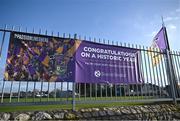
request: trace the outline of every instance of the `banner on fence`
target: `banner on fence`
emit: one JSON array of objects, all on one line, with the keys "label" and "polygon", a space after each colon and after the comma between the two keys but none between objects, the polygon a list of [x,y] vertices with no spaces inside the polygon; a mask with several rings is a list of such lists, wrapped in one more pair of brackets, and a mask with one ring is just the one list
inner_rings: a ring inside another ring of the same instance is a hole
[{"label": "banner on fence", "polygon": [[108,45],[85,41],[63,38],[58,38],[46,36],[16,32],[11,33],[9,46],[7,58],[7,62],[5,72],[5,80],[14,81],[48,81],[52,82],[59,81],[71,82],[88,83],[127,83],[125,84],[134,83],[138,83],[142,82],[141,75],[140,67],[139,67],[141,63],[139,57],[139,50],[131,48]]},{"label": "banner on fence", "polygon": [[82,41],[79,47],[76,52],[76,74],[75,78],[76,82],[85,83],[125,83],[127,84],[138,83],[142,82],[140,68],[139,50],[131,48],[108,45],[90,42],[88,41]]},{"label": "banner on fence", "polygon": [[5,80],[14,81],[67,81],[74,81],[74,55],[76,47],[75,41],[71,39],[59,38],[44,36],[43,36],[32,34],[14,32],[10,34],[9,50],[8,48],[7,62],[5,72]]}]

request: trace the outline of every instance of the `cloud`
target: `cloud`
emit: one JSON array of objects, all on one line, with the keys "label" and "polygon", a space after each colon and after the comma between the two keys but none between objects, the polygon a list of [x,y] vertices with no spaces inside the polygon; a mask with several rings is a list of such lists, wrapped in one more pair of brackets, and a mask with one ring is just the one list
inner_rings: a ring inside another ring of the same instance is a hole
[{"label": "cloud", "polygon": [[167,28],[171,30],[176,30],[177,27],[176,26],[172,24],[169,24],[168,23]]},{"label": "cloud", "polygon": [[165,23],[166,21],[170,21],[174,18],[170,17],[165,17],[167,18],[164,18]]},{"label": "cloud", "polygon": [[179,13],[180,12],[180,8],[176,9],[175,11]]},{"label": "cloud", "polygon": [[169,43],[173,51],[174,50],[179,50],[179,45],[177,44],[179,41],[179,36],[180,38],[179,33],[177,28],[177,24],[175,24],[169,23],[171,24],[167,24],[167,32]]},{"label": "cloud", "polygon": [[164,22],[176,21],[180,19],[180,8],[176,8],[178,9],[175,9],[169,13],[169,16],[168,13],[166,15],[168,16],[164,17]]},{"label": "cloud", "polygon": [[146,35],[146,36],[150,37],[154,37],[156,35],[157,31],[152,31],[151,33]]},{"label": "cloud", "polygon": [[169,17],[171,16],[164,18],[165,23],[166,22],[170,21],[179,20],[180,18],[180,17],[175,16],[177,17]]}]

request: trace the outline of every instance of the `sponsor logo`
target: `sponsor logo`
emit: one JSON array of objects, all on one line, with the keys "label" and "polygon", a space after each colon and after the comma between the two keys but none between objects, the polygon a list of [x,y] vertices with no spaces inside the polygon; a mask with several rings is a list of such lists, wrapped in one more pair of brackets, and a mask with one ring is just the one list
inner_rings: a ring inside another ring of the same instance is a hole
[{"label": "sponsor logo", "polygon": [[101,76],[101,72],[98,70],[97,69],[94,73],[95,77],[100,77]]}]

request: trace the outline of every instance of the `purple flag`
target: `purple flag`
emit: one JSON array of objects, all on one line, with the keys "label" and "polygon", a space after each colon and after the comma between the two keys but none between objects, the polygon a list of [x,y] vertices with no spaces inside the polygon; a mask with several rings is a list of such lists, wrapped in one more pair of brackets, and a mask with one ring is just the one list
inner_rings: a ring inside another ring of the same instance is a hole
[{"label": "purple flag", "polygon": [[160,48],[158,49],[163,50],[167,48],[164,34],[165,30],[164,29],[166,28],[162,27],[158,33],[156,35],[153,40],[153,42],[152,47],[156,48]]},{"label": "purple flag", "polygon": [[[151,46],[151,47],[156,48],[158,48],[159,50],[163,50],[162,51],[167,49],[168,48],[166,42],[165,34],[166,30],[165,32],[165,27],[162,27],[158,33],[156,35],[153,40],[153,42]],[[152,62],[153,66],[155,66],[160,63],[162,59],[162,55],[158,53],[149,53],[152,58]]]}]

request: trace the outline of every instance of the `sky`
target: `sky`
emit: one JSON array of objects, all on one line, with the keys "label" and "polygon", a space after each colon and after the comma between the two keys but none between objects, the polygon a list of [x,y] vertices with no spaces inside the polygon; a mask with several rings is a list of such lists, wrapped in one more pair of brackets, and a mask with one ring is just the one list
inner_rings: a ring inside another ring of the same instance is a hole
[{"label": "sky", "polygon": [[[98,39],[103,39],[112,41],[117,42],[135,44],[143,46],[150,46],[155,35],[161,28],[162,24],[161,16],[163,16],[165,25],[167,29],[168,36],[171,49],[178,51],[180,50],[180,46],[179,42],[180,36],[180,0],[118,0],[28,0],[0,0],[0,28],[3,28],[5,24],[9,27],[14,26],[16,30],[20,25],[23,31],[27,28],[31,33],[34,27],[35,32],[39,32],[40,28],[44,33],[47,29],[49,34],[53,31],[56,35],[58,31],[61,35],[64,33],[69,34],[78,34],[83,38],[84,36]],[[8,42],[9,40],[7,36],[3,48],[2,58],[0,58],[0,70],[4,69],[7,54]],[[2,41],[2,33],[0,33],[0,45]]]},{"label": "sky", "polygon": [[100,39],[98,38],[114,41],[125,42],[133,44],[138,44],[142,45],[149,46],[152,41],[154,35],[158,32],[161,27],[161,16],[163,16],[165,24],[167,28],[171,48],[174,50],[180,50],[177,46],[178,39],[180,35],[177,34],[180,33],[180,0],[153,0],[149,1],[145,0],[52,0],[32,0],[28,1],[22,0],[0,0],[0,12],[1,10],[0,19],[0,27],[7,23],[8,27],[13,25],[17,27],[20,26],[25,29],[27,27],[30,32],[34,27],[37,33],[41,28],[43,31],[48,30],[50,34],[51,31],[63,33],[68,33],[72,34],[77,33],[78,35],[90,37]]}]

